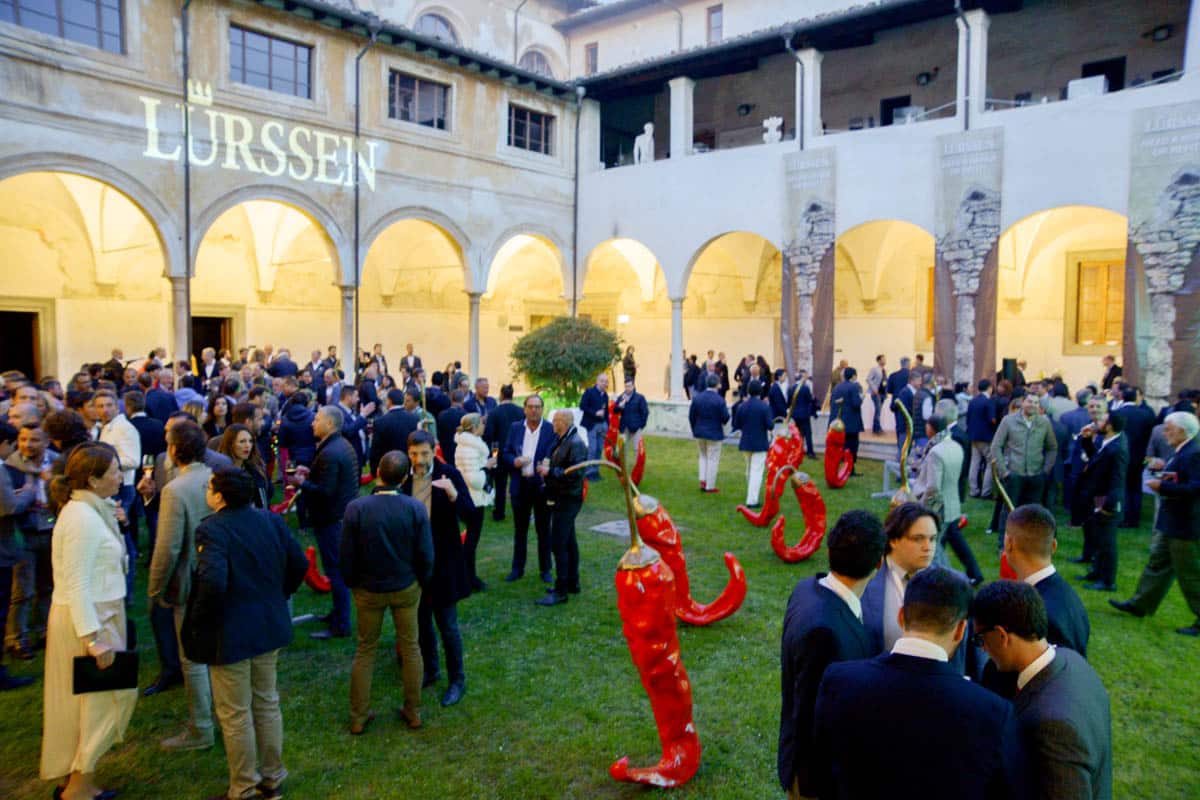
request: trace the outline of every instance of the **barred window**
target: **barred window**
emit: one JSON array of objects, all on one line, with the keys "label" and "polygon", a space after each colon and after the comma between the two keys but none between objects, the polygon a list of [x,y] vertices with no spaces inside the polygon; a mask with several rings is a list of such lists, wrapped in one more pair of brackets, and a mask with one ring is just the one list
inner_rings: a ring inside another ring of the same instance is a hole
[{"label": "barred window", "polygon": [[307,99],[311,98],[311,67],[312,47],[231,24],[229,29],[230,51],[230,75],[232,81]]},{"label": "barred window", "polygon": [[448,106],[450,86],[393,70],[389,75],[388,117],[441,130],[448,130]]},{"label": "barred window", "polygon": [[517,148],[552,156],[555,118],[551,115],[509,104],[508,145]]},{"label": "barred window", "polygon": [[0,0],[0,21],[9,22],[56,37],[115,53],[123,53],[123,9],[121,0]]}]

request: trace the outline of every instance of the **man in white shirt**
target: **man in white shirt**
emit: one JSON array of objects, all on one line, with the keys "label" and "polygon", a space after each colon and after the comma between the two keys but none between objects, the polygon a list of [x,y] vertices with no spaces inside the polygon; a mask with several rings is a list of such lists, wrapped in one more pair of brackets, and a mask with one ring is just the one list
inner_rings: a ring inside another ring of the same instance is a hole
[{"label": "man in white shirt", "polygon": [[130,508],[136,496],[135,489],[136,474],[141,464],[141,450],[140,437],[135,427],[119,412],[115,393],[105,388],[96,392],[92,400],[93,413],[100,425],[97,437],[99,441],[110,445],[116,450],[122,477],[122,484],[117,496],[122,513],[119,518],[127,546],[129,568],[126,575],[127,590],[126,599],[127,606],[133,598],[134,569],[138,554],[135,540],[127,523]]},{"label": "man in white shirt", "polygon": [[527,555],[527,541],[530,516],[533,516],[537,538],[539,572],[544,583],[552,583],[549,528],[550,514],[546,501],[544,482],[535,472],[539,463],[549,456],[554,440],[553,428],[543,420],[543,400],[535,394],[527,397],[524,404],[525,419],[512,424],[505,441],[501,458],[512,477],[510,487],[514,519],[514,544],[512,568],[505,581],[512,582],[523,576]]},{"label": "man in white shirt", "polygon": [[902,634],[897,615],[903,603],[904,592],[910,579],[919,572],[929,567],[935,554],[938,531],[937,520],[931,511],[918,503],[910,503],[898,508],[889,515],[885,530],[887,538],[887,551],[882,568],[869,584],[863,595],[864,623],[875,641],[876,652],[887,652]]},{"label": "man in white shirt", "polygon": [[1066,647],[1057,648],[1047,641],[1047,614],[1039,593],[1025,582],[999,581],[982,588],[971,605],[979,640],[1001,672],[1016,674],[1016,693],[1014,703],[1021,740],[1030,759],[1029,772],[1033,782],[1033,796],[1069,800],[1112,800],[1112,753],[1110,701],[1101,680],[1084,658]]}]

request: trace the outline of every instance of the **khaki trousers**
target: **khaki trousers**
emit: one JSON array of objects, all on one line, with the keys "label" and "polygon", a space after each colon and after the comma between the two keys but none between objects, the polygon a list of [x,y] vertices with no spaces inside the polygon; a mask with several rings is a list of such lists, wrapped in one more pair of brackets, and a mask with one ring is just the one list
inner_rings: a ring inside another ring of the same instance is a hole
[{"label": "khaki trousers", "polygon": [[404,691],[404,709],[409,712],[419,712],[422,675],[422,663],[418,634],[418,606],[421,594],[420,586],[415,582],[403,590],[385,593],[375,593],[360,589],[353,589],[353,597],[357,612],[357,648],[352,665],[350,694],[352,725],[364,724],[370,712],[370,699],[376,653],[381,632],[384,613],[390,609],[397,637],[398,646],[402,661],[402,679]]},{"label": "khaki trousers", "polygon": [[723,442],[704,439],[697,439],[698,449],[698,471],[699,481],[704,484],[706,489],[715,489]]},{"label": "khaki trousers", "polygon": [[276,683],[278,649],[258,656],[231,664],[210,666],[210,680],[217,718],[221,726],[230,775],[227,796],[233,800],[240,800],[257,796],[260,781],[270,787],[278,786],[288,776],[282,762],[283,726]]},{"label": "khaki trousers", "polygon": [[763,452],[746,452],[747,468],[747,486],[746,505],[750,506],[758,504],[764,476],[765,463],[767,454],[764,450]]}]

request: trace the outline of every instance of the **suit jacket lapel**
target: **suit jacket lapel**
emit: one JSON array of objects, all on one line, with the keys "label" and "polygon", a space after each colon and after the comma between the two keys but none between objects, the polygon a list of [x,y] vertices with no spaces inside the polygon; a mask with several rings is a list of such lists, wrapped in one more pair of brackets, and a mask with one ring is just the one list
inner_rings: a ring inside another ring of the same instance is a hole
[{"label": "suit jacket lapel", "polygon": [[1019,714],[1029,707],[1039,694],[1044,690],[1051,680],[1066,668],[1066,659],[1056,657],[1026,684],[1024,688],[1018,691],[1014,699],[1015,710]]}]

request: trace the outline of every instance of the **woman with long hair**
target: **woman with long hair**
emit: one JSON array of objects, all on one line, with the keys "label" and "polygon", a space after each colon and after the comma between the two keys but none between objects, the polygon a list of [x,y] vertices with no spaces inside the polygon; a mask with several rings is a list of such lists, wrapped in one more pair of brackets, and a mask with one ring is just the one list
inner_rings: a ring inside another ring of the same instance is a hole
[{"label": "woman with long hair", "polygon": [[634,354],[634,348],[631,344],[627,348],[624,356],[622,360],[623,375],[625,381],[631,381],[635,379],[636,371],[636,362]]},{"label": "woman with long hair", "polygon": [[225,429],[217,450],[231,459],[233,466],[246,472],[253,479],[256,489],[256,495],[252,502],[254,506],[261,509],[267,509],[273,488],[266,474],[266,468],[256,445],[252,431],[245,424],[235,423]]},{"label": "woman with long hair", "polygon": [[181,410],[185,412],[203,427],[207,419],[207,412],[204,404],[197,400],[185,403]]},{"label": "woman with long hair", "polygon": [[74,660],[78,657],[92,657],[100,669],[111,667],[117,651],[126,649],[125,575],[128,557],[116,517],[117,506],[110,499],[122,486],[122,474],[115,449],[105,443],[91,442],[78,446],[67,461],[65,474],[55,478],[50,487],[51,496],[62,506],[53,533],[52,563],[54,586],[48,623],[45,668],[43,736],[40,773],[43,780],[69,779],[55,795],[72,800],[97,797],[101,790],[95,783],[96,763],[113,745],[122,741],[136,701],[136,689],[74,694]]},{"label": "woman with long hair", "polygon": [[495,494],[488,477],[488,470],[495,467],[496,461],[482,437],[485,425],[479,413],[467,413],[462,419],[455,435],[456,448],[454,456],[455,466],[462,475],[470,492],[475,509],[467,522],[467,536],[464,548],[464,558],[472,591],[482,591],[487,587],[476,574],[476,553],[481,534],[484,518],[484,508],[493,505]]},{"label": "woman with long hair", "polygon": [[211,437],[221,436],[230,423],[230,400],[223,394],[216,393],[209,398],[206,418],[203,422],[202,426],[206,434]]}]

